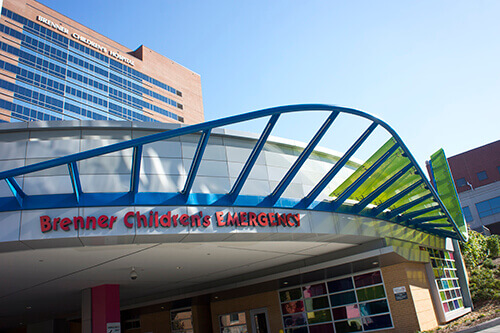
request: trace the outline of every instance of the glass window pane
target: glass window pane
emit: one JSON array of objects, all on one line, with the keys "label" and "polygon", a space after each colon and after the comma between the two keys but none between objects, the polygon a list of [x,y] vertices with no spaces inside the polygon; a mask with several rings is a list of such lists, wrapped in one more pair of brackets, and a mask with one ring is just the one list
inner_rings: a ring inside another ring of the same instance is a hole
[{"label": "glass window pane", "polygon": [[477,173],[477,177],[479,181],[486,180],[488,177],[486,171],[482,171]]},{"label": "glass window pane", "polygon": [[285,329],[285,333],[308,333],[308,331],[307,327],[301,327],[299,328],[291,328]]},{"label": "glass window pane", "polygon": [[346,305],[347,318],[350,319],[358,317],[360,317],[360,312],[358,308],[358,305],[348,305],[347,307]]},{"label": "glass window pane", "polygon": [[248,331],[247,326],[245,325],[242,325],[238,326],[234,326],[221,328],[221,333],[247,333]]},{"label": "glass window pane", "polygon": [[388,305],[386,300],[379,300],[381,301],[377,301],[361,304],[360,305],[360,310],[362,315],[365,316],[376,314],[380,313],[389,312],[389,310]]},{"label": "glass window pane", "polygon": [[192,313],[190,309],[188,310],[172,311],[171,314],[171,323],[172,331],[175,332],[191,332],[193,328],[191,319],[192,317]]},{"label": "glass window pane", "polygon": [[473,221],[473,218],[469,207],[467,206],[463,207],[462,208],[466,222],[470,222]]},{"label": "glass window pane", "polygon": [[233,313],[220,316],[220,323],[221,327],[237,325],[246,324],[246,319],[245,312],[240,312],[238,313]]},{"label": "glass window pane", "polygon": [[329,306],[329,302],[327,296],[316,298],[310,299],[306,299],[305,302],[305,306],[307,311],[311,311],[326,308],[330,307]]},{"label": "glass window pane", "polygon": [[495,214],[499,212],[500,210],[500,197],[495,197],[497,198],[490,199],[490,205],[492,210],[492,214]]},{"label": "glass window pane", "polygon": [[347,292],[331,295],[330,296],[331,305],[334,306],[344,305],[345,304],[356,303],[356,297],[354,291],[350,291],[348,292]]},{"label": "glass window pane", "polygon": [[330,293],[346,290],[353,289],[353,285],[352,280],[349,276],[349,278],[342,279],[328,282],[328,288]]},{"label": "glass window pane", "polygon": [[491,215],[491,210],[489,201],[483,201],[485,202],[476,203],[476,208],[480,217],[485,217]]},{"label": "glass window pane", "polygon": [[282,310],[283,314],[288,314],[300,312],[304,312],[304,306],[303,301],[294,301],[290,302],[282,304]]},{"label": "glass window pane", "polygon": [[309,328],[309,333],[334,333],[333,325],[330,323],[326,324],[323,324],[311,326]]},{"label": "glass window pane", "polygon": [[459,188],[457,187],[465,186],[467,183],[465,179],[466,178],[459,178],[461,179],[457,179],[456,182],[456,187]]},{"label": "glass window pane", "polygon": [[371,317],[366,317],[362,318],[364,330],[372,330],[385,328],[390,327],[392,327],[392,324],[391,319],[389,314],[384,315]]},{"label": "glass window pane", "polygon": [[309,324],[321,323],[331,321],[332,319],[330,309],[325,309],[327,310],[322,310],[318,311],[310,312],[307,313],[308,321]]},{"label": "glass window pane", "polygon": [[369,300],[374,299],[385,297],[385,293],[382,285],[361,289],[356,291],[357,293],[358,299],[360,302]]},{"label": "glass window pane", "polygon": [[335,323],[335,328],[337,333],[352,332],[357,332],[362,330],[361,321],[360,319],[356,319],[354,320],[350,320],[338,322]]},{"label": "glass window pane", "polygon": [[178,330],[179,329],[191,329],[192,327],[191,319],[188,319],[184,320],[172,321],[172,329]]},{"label": "glass window pane", "polygon": [[299,299],[302,297],[301,289],[299,288],[289,290],[280,292],[280,298],[281,302],[289,301]]},{"label": "glass window pane", "polygon": [[361,275],[355,276],[354,279],[355,284],[356,288],[358,288],[371,285],[376,284],[382,283],[382,279],[381,276],[380,271],[376,271],[376,272],[369,273]]},{"label": "glass window pane", "polygon": [[349,306],[345,306],[337,308],[332,309],[333,315],[335,320],[346,319],[350,319],[360,317],[360,313],[358,307],[358,305],[347,305]]},{"label": "glass window pane", "polygon": [[326,294],[326,287],[324,283],[320,283],[322,284],[319,284],[303,287],[303,292],[304,298],[312,297],[321,295]]},{"label": "glass window pane", "polygon": [[306,325],[306,317],[305,313],[296,313],[298,314],[293,314],[288,316],[284,316],[284,322],[285,328],[299,326]]},{"label": "glass window pane", "polygon": [[347,310],[345,306],[341,307],[335,308],[332,309],[334,320],[338,320],[347,319]]}]

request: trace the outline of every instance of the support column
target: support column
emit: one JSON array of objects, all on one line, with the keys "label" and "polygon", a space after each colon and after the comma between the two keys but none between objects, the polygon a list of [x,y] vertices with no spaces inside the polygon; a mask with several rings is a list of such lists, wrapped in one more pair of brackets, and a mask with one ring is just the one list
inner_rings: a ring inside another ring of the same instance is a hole
[{"label": "support column", "polygon": [[473,304],[471,295],[469,287],[469,284],[467,272],[463,258],[461,252],[459,241],[454,239],[453,242],[455,263],[457,270],[457,275],[459,279],[460,290],[461,290],[464,306],[473,309]]},{"label": "support column", "polygon": [[81,297],[82,296],[81,308],[82,324],[82,328],[81,332],[84,333],[92,333],[92,315],[91,290],[90,288],[82,290],[82,291]]},{"label": "support column", "polygon": [[120,325],[120,308],[119,285],[103,285],[91,288],[91,299],[92,309],[91,313],[92,317],[92,333],[106,333],[107,331],[108,324],[115,323],[113,333],[120,331],[115,329]]}]

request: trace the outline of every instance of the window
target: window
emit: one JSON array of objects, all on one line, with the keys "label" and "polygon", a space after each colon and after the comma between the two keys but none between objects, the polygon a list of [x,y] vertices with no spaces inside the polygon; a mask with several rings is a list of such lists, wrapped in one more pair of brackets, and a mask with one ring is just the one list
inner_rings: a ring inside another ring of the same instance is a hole
[{"label": "window", "polygon": [[480,218],[482,218],[495,214],[500,213],[500,196],[495,198],[481,202],[480,202],[476,204],[476,208],[478,212]]},{"label": "window", "polygon": [[453,252],[446,251],[428,248],[429,255],[434,274],[435,282],[437,286],[443,310],[446,313],[463,308],[464,306],[459,283],[457,275],[455,261]]},{"label": "window", "polygon": [[469,207],[467,206],[463,207],[462,208],[466,222],[472,222],[473,220],[473,218]]},{"label": "window", "polygon": [[381,272],[378,270],[365,273],[358,274],[317,283],[298,286],[291,289],[283,290],[279,293],[281,304],[283,324],[286,332],[313,332],[355,332],[389,328],[393,326]]},{"label": "window", "polygon": [[175,310],[171,311],[171,325],[173,333],[193,333],[192,316],[192,312],[190,308],[189,309],[179,310]]},{"label": "window", "polygon": [[234,313],[227,314],[219,316],[220,326],[220,333],[246,333],[248,332],[246,323],[246,319],[245,312],[236,312]]},{"label": "window", "polygon": [[486,171],[480,171],[482,172],[478,172],[477,175],[478,180],[480,181],[488,179],[488,177]]},{"label": "window", "polygon": [[461,179],[457,179],[456,181],[456,185],[457,189],[459,187],[465,186],[467,183],[465,179],[466,178],[459,178]]}]

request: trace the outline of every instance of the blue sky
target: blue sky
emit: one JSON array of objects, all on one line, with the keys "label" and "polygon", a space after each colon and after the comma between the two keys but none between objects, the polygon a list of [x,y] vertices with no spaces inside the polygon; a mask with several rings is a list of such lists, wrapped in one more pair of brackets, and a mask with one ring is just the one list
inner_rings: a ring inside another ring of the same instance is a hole
[{"label": "blue sky", "polygon": [[[325,103],[361,109],[381,117],[397,131],[420,163],[441,147],[450,156],[499,139],[500,101],[500,1],[274,1],[154,1],[40,0],[44,4],[132,49],[143,44],[201,75],[206,121],[278,105],[305,103]],[[326,115],[284,119],[276,135],[307,141]],[[322,141],[321,145],[342,151],[349,140],[355,139],[365,126],[357,128],[348,121],[341,121],[332,128],[337,135]],[[262,122],[244,128],[253,131],[260,131]]]}]

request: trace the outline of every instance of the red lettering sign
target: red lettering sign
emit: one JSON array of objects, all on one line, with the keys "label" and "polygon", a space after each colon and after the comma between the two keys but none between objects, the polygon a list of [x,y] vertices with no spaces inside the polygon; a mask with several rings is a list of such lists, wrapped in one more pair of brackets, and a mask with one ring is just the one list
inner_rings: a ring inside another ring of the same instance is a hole
[{"label": "red lettering sign", "polygon": [[[138,228],[177,228],[179,223],[182,227],[200,228],[206,228],[210,226],[211,222],[211,215],[205,215],[200,211],[193,215],[183,214],[174,216],[170,210],[163,214],[152,210],[146,215],[141,214],[140,211],[130,211],[125,214],[123,218],[123,223],[126,228],[131,229],[134,225]],[[227,212],[219,211],[214,213],[217,223],[217,227],[231,226],[236,228],[241,227],[296,227],[300,226],[300,213],[295,214],[241,212]],[[80,216],[66,217],[52,217],[44,215],[40,217],[40,229],[42,233],[59,230],[67,232],[71,230],[95,230],[98,228],[112,230],[118,218],[112,215],[88,216],[84,217]]]}]

